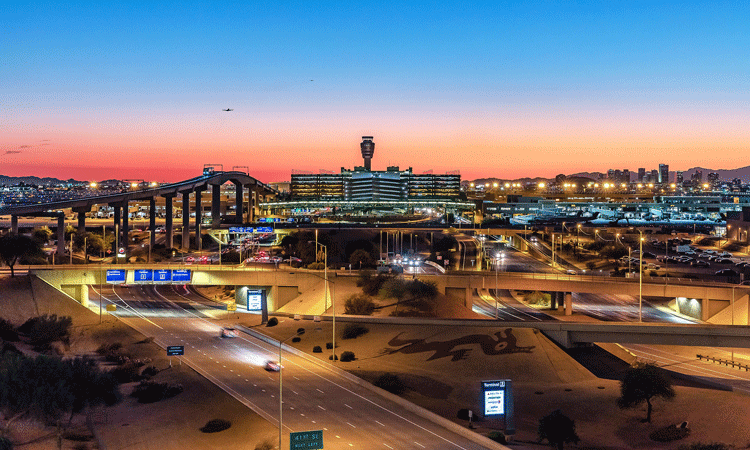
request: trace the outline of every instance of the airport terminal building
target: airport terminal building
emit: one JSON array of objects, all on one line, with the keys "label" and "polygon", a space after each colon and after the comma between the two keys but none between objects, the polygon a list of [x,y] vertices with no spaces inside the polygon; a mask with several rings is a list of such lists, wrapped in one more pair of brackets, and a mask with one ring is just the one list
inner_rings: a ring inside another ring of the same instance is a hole
[{"label": "airport terminal building", "polygon": [[[312,207],[316,204],[330,204],[342,209],[410,209],[426,206],[462,204],[461,208],[472,209],[472,203],[460,202],[461,188],[461,178],[458,172],[439,174],[430,173],[416,174],[411,167],[403,170],[397,166],[391,166],[383,171],[371,171],[371,162],[375,146],[371,136],[364,136],[360,145],[365,164],[351,169],[342,168],[339,173],[329,172],[317,173],[292,173],[290,185],[290,202],[283,202],[288,208]],[[272,208],[279,205],[267,205]]]}]

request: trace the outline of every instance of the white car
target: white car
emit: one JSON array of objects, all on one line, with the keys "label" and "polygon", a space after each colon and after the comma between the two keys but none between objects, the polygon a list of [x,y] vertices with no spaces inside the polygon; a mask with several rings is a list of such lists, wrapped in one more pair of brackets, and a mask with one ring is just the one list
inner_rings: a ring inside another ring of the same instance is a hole
[{"label": "white car", "polygon": [[284,367],[282,365],[275,361],[269,360],[265,363],[264,369],[267,371],[278,372]]},{"label": "white car", "polygon": [[236,329],[231,327],[223,327],[221,330],[221,337],[224,338],[234,338],[238,337],[238,333]]}]

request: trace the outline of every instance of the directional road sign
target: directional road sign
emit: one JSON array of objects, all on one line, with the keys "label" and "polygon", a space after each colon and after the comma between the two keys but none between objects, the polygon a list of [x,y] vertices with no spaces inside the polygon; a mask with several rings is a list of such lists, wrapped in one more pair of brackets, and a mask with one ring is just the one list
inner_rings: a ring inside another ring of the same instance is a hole
[{"label": "directional road sign", "polygon": [[323,430],[316,430],[314,431],[294,432],[290,433],[290,450],[304,450],[323,449]]}]

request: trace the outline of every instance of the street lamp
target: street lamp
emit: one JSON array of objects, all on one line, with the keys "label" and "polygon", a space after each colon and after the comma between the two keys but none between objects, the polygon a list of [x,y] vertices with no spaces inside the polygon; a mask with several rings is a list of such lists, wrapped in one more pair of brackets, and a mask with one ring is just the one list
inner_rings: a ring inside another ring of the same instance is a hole
[{"label": "street lamp", "polygon": [[642,322],[642,288],[643,266],[643,243],[644,239],[640,228],[638,231],[640,235],[639,244],[639,322]]},{"label": "street lamp", "polygon": [[152,250],[151,241],[151,235],[152,231],[151,230],[147,230],[148,236],[149,248],[148,259],[148,263],[151,263],[151,254]]},{"label": "street lamp", "polygon": [[577,224],[577,235],[576,246],[577,248],[579,247],[579,243],[580,231],[582,226],[579,222],[579,224]]},{"label": "street lamp", "polygon": [[[318,245],[324,248],[325,255],[324,270],[325,289],[324,312],[327,308],[328,298],[328,290],[327,259],[327,246],[316,241],[316,262],[317,260],[317,247]],[[332,336],[332,342],[333,346],[332,351],[332,360],[334,363],[336,359],[335,350],[335,328],[335,298],[332,298],[332,329],[333,327]]]},{"label": "street lamp", "polygon": [[279,366],[279,449],[283,448],[282,447],[282,421],[283,401],[282,397],[283,377],[282,354],[282,344],[290,339],[301,335],[305,333],[304,328],[298,329],[296,334],[287,338],[282,341],[279,341],[279,356],[278,360]]}]

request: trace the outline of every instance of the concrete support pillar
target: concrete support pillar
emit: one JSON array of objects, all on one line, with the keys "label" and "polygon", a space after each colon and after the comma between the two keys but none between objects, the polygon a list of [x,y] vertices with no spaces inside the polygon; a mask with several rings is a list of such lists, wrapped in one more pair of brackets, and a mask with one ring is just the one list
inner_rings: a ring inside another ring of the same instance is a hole
[{"label": "concrete support pillar", "polygon": [[554,291],[550,293],[550,308],[551,310],[555,310],[557,309],[558,301],[558,292]]},{"label": "concrete support pillar", "polygon": [[243,213],[244,205],[244,189],[242,183],[234,183],[235,187],[235,213],[235,223],[240,224],[244,224],[244,211]]},{"label": "concrete support pillar", "polygon": [[114,254],[117,255],[118,247],[121,241],[120,233],[121,219],[121,209],[120,205],[111,205],[114,209],[114,218],[115,242],[112,244],[115,246],[113,249]]},{"label": "concrete support pillar", "polygon": [[181,246],[183,250],[190,250],[190,220],[189,192],[182,192],[182,219],[183,224],[182,235],[182,244]]},{"label": "concrete support pillar", "polygon": [[86,229],[85,230],[86,217],[86,213],[90,212],[91,208],[89,207],[84,207],[80,208],[72,209],[77,215],[77,235],[81,236],[85,235]]},{"label": "concrete support pillar", "polygon": [[213,184],[215,185],[211,185],[211,191],[212,197],[211,204],[211,208],[212,228],[217,230],[220,226],[221,220],[221,214],[220,210],[221,202],[220,192],[221,186],[217,184]]},{"label": "concrete support pillar", "polygon": [[565,315],[568,316],[572,315],[572,293],[568,292],[567,291],[564,295]]},{"label": "concrete support pillar", "polygon": [[202,251],[201,228],[202,204],[202,190],[195,190],[195,232],[196,248],[198,251]]},{"label": "concrete support pillar", "polygon": [[707,322],[710,317],[710,300],[707,298],[705,298],[701,300],[701,320],[705,322],[706,320]]},{"label": "concrete support pillar", "polygon": [[152,250],[155,244],[156,236],[156,206],[155,197],[151,197],[149,201],[149,219],[150,241],[150,247]]},{"label": "concrete support pillar", "polygon": [[58,216],[57,231],[57,252],[59,256],[63,256],[65,253],[65,218],[62,214]]},{"label": "concrete support pillar", "polygon": [[255,189],[251,189],[249,192],[249,220],[251,223],[255,222],[255,217],[256,211],[255,209],[257,205],[257,192]]},{"label": "concrete support pillar", "polygon": [[129,210],[128,203],[129,202],[125,201],[122,206],[122,226],[120,230],[121,232],[120,246],[125,249],[126,259],[129,252],[128,250],[129,246]]},{"label": "concrete support pillar", "polygon": [[18,216],[16,215],[11,215],[11,233],[17,235],[18,233]]},{"label": "concrete support pillar", "polygon": [[465,290],[465,294],[464,305],[465,307],[471,310],[473,306],[473,289],[471,288],[466,288]]},{"label": "concrete support pillar", "polygon": [[174,233],[173,224],[173,195],[165,195],[165,220],[166,242],[166,248],[173,248],[173,237]]}]

